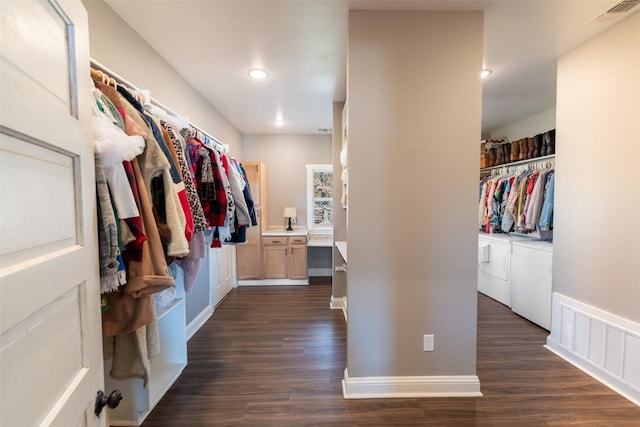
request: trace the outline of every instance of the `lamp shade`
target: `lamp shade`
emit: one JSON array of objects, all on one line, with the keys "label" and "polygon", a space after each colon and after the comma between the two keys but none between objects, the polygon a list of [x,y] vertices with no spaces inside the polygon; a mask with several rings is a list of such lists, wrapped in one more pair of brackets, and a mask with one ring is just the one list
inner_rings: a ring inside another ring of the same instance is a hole
[{"label": "lamp shade", "polygon": [[283,216],[286,218],[293,218],[297,216],[296,213],[296,208],[294,207],[285,207],[283,212]]}]

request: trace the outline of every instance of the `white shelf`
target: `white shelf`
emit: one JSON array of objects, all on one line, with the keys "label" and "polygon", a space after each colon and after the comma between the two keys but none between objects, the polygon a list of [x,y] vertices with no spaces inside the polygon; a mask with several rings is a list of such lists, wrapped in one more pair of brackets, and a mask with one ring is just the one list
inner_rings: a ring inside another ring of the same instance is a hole
[{"label": "white shelf", "polygon": [[187,364],[185,313],[185,300],[177,297],[158,317],[158,333],[160,352],[151,362],[151,368],[149,378],[148,387],[144,387],[143,380],[139,378],[134,378],[123,380],[115,380],[110,377],[111,361],[105,361],[105,386],[107,390],[118,389],[123,393],[123,399],[117,409],[109,410],[109,423],[113,426],[140,426],[145,419],[159,401],[180,375]]},{"label": "white shelf", "polygon": [[336,240],[335,245],[338,250],[346,263],[347,263],[347,242],[345,241],[337,241]]},{"label": "white shelf", "polygon": [[156,364],[152,363],[151,368],[151,374],[149,384],[149,397],[150,405],[149,412],[153,409],[160,400],[181,374],[187,363],[160,363]]},{"label": "white shelf", "polygon": [[166,315],[171,312],[176,305],[181,304],[179,303],[185,300],[181,298],[176,298],[164,309],[159,313],[157,315],[157,320],[161,319]]}]

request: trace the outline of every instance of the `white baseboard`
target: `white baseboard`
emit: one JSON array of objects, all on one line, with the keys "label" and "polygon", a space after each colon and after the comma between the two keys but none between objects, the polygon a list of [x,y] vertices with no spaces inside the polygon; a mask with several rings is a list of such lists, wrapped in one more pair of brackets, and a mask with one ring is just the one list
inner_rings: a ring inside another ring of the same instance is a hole
[{"label": "white baseboard", "polygon": [[292,286],[309,285],[308,279],[264,279],[260,280],[238,280],[238,286]]},{"label": "white baseboard", "polygon": [[200,313],[187,325],[186,330],[186,336],[188,342],[192,337],[206,322],[212,315],[214,310],[212,306],[208,306],[207,308]]},{"label": "white baseboard", "polygon": [[551,334],[547,339],[547,343],[545,347],[639,406],[640,406],[640,339],[640,324],[631,321],[557,293],[553,293],[552,302],[552,319]]},{"label": "white baseboard", "polygon": [[411,398],[434,397],[481,397],[479,377],[472,375],[448,376],[421,376],[399,377],[370,377],[350,378],[346,368],[342,382],[344,399],[387,398]]},{"label": "white baseboard", "polygon": [[346,296],[342,297],[336,297],[338,298],[331,296],[330,308],[333,309],[341,309],[345,318],[345,321],[347,321],[347,298]]}]

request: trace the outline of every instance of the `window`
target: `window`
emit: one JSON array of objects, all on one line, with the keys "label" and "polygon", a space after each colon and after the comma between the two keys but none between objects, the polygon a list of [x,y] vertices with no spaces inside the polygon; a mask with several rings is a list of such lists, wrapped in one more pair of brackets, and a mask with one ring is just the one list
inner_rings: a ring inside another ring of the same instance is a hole
[{"label": "window", "polygon": [[333,167],[329,164],[318,164],[314,165],[306,165],[307,173],[307,225],[308,229],[319,230],[331,230],[333,223]]}]

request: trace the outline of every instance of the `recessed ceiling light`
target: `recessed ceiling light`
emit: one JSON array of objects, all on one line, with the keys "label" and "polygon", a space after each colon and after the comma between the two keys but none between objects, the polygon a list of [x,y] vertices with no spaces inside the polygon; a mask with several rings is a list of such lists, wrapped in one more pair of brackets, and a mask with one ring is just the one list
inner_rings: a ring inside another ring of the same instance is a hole
[{"label": "recessed ceiling light", "polygon": [[248,71],[248,75],[253,78],[258,80],[266,78],[268,74],[265,70],[257,68],[253,68]]},{"label": "recessed ceiling light", "polygon": [[275,119],[274,124],[279,127],[285,126],[284,125],[284,121],[280,119],[276,120]]},{"label": "recessed ceiling light", "polygon": [[483,69],[480,74],[481,78],[484,79],[491,75],[492,74],[492,70],[490,69]]}]

